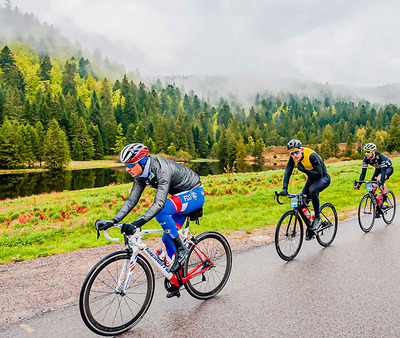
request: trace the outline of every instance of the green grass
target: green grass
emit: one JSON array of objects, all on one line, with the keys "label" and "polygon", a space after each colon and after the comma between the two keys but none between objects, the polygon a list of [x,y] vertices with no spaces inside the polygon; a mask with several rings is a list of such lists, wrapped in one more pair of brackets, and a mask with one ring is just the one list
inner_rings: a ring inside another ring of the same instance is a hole
[{"label": "green grass", "polygon": [[[2,201],[0,203],[0,264],[67,252],[85,248],[100,246],[111,244],[102,236],[96,242],[95,219],[111,219],[119,209],[123,202],[130,192],[131,184],[74,191],[67,191]],[[194,234],[209,230],[215,230],[227,234],[238,229],[249,234],[258,228],[274,227],[282,213],[290,208],[289,199],[282,199],[285,205],[278,205],[273,199],[274,190],[281,191],[284,169],[257,173],[240,173],[202,177],[206,195],[203,217],[199,225],[192,225],[191,229]],[[327,167],[332,179],[331,184],[321,195],[321,202],[330,201],[335,205],[341,219],[346,218],[348,213],[357,209],[360,200],[365,190],[355,191],[352,187],[353,180],[358,179],[361,169],[361,160],[328,164]],[[144,212],[153,202],[155,190],[146,188],[138,205],[124,221],[131,222]],[[289,192],[296,193],[301,191],[306,179],[305,175],[295,171],[290,179]],[[395,192],[400,192],[400,177],[397,172],[400,168],[400,158],[393,158],[395,172],[388,182],[389,188]],[[144,227],[149,228],[159,228],[158,222],[153,220]],[[368,180],[374,171],[371,167],[367,174]]]}]

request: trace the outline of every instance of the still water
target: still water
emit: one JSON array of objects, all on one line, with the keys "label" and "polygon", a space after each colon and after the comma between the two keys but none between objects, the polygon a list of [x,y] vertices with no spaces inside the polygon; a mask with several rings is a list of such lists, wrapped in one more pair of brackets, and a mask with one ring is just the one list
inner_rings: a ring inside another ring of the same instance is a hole
[{"label": "still water", "polygon": [[[112,184],[119,184],[133,182],[129,174],[125,172],[125,167],[117,167],[115,168],[104,168],[75,170],[51,171],[32,173],[8,174],[0,175],[0,200],[52,192],[56,191],[73,190],[106,186]],[[225,173],[224,167],[218,162],[193,162],[183,164],[196,172],[201,176],[214,175]],[[268,168],[263,165],[253,165],[242,163],[237,167],[236,172],[257,172],[265,170],[270,170],[275,168]]]}]

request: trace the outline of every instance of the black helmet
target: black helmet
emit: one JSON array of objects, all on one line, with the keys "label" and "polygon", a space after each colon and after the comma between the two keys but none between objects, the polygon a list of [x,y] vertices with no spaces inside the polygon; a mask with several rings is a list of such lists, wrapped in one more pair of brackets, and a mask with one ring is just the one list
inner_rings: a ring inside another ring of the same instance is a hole
[{"label": "black helmet", "polygon": [[301,149],[301,145],[302,145],[301,141],[297,139],[293,139],[289,141],[287,145],[287,149],[289,152],[295,150],[299,150]]}]

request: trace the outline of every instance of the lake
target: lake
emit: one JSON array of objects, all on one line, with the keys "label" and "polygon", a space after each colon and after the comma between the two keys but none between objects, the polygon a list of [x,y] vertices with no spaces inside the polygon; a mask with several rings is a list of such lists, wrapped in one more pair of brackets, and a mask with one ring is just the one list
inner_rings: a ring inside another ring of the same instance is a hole
[{"label": "lake", "polygon": [[[36,172],[0,175],[0,200],[27,196],[58,191],[71,190],[76,190],[107,186],[111,184],[119,184],[132,182],[131,176],[125,172],[125,167],[116,167],[114,168],[103,168],[89,169]],[[183,164],[193,170],[201,176],[214,175],[225,173],[224,167],[218,162],[190,162]],[[236,172],[256,172],[276,169],[273,167],[268,167],[264,165],[256,164],[240,163],[237,167]]]}]

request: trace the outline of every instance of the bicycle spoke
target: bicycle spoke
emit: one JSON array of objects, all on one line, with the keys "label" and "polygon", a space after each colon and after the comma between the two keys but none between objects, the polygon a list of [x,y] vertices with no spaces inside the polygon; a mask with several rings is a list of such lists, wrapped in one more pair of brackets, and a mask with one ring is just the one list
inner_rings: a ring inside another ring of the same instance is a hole
[{"label": "bicycle spoke", "polygon": [[206,299],[215,296],[220,290],[226,282],[230,272],[231,266],[231,254],[230,249],[226,241],[221,234],[214,232],[207,232],[196,237],[196,242],[191,249],[184,268],[184,276],[189,276],[205,269],[206,270],[190,279],[184,286],[191,295],[199,299]]},{"label": "bicycle spoke", "polygon": [[[99,263],[91,272],[92,276],[86,279],[82,289],[80,300],[80,309],[82,317],[89,328],[96,333],[101,335],[120,334],[128,330],[139,322],[145,313],[152,299],[154,292],[154,276],[148,263],[138,255],[137,264],[134,270],[126,293],[117,290],[117,282],[121,276],[123,269],[123,265],[131,259],[127,252],[122,251],[110,255],[109,258]],[[114,292],[108,292],[111,288]]]}]

